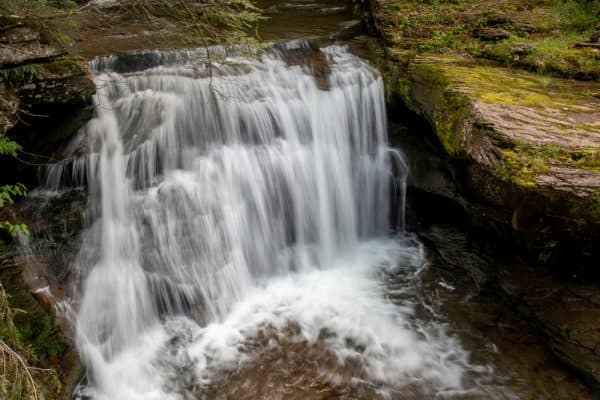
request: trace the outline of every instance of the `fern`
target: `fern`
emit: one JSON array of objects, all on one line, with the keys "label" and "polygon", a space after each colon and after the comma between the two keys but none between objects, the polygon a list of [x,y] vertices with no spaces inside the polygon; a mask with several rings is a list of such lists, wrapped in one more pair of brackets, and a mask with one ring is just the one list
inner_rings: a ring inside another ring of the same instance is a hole
[{"label": "fern", "polygon": [[42,71],[39,65],[33,64],[26,64],[19,66],[11,68],[0,69],[0,80],[4,81],[8,85],[13,87],[17,85],[25,83],[31,81],[35,79],[39,79],[42,75]]},{"label": "fern", "polygon": [[[0,208],[1,210],[4,206],[13,202],[15,197],[27,195],[27,190],[25,186],[19,182],[15,184],[7,184],[0,186]],[[21,150],[21,146],[14,141],[4,136],[0,136],[0,155],[15,157],[17,156],[17,152]],[[28,234],[28,227],[24,224],[14,224],[5,220],[0,220],[0,228],[7,230],[12,237],[15,238],[22,234]]]}]

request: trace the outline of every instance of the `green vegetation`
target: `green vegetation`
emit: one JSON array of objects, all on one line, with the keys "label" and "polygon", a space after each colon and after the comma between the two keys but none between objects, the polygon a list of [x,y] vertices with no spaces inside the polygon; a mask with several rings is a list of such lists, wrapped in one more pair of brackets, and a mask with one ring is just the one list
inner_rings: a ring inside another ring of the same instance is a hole
[{"label": "green vegetation", "polygon": [[[24,185],[18,183],[16,184],[6,184],[0,186],[0,210],[7,204],[12,203],[14,198],[18,196],[26,196],[27,191]],[[16,157],[18,152],[21,148],[21,146],[15,142],[3,136],[0,136],[0,156],[9,156]],[[0,228],[7,230],[13,237],[17,237],[20,234],[27,234],[28,232],[26,225],[22,224],[14,223],[4,220],[0,220]]]},{"label": "green vegetation", "polygon": [[118,12],[112,12],[113,21],[108,22],[110,26],[124,26],[133,22],[148,24],[161,27],[166,36],[170,37],[170,43],[186,46],[204,46],[216,43],[237,43],[249,39],[247,33],[252,31],[261,18],[259,9],[252,5],[251,0],[217,0],[208,4],[204,7],[198,7],[197,3],[189,0],[154,0],[125,0],[118,3]]},{"label": "green vegetation", "polygon": [[477,0],[471,1],[445,0],[409,0],[400,2],[389,0],[381,0],[379,14],[380,28],[391,45],[396,48],[413,49],[420,53],[454,54],[493,59],[504,64],[542,73],[551,73],[571,78],[600,80],[600,54],[597,49],[575,47],[576,43],[587,42],[600,21],[600,0],[528,0],[506,1]]},{"label": "green vegetation", "polygon": [[[485,143],[491,142],[495,150],[488,165],[496,176],[526,189],[543,186],[539,177],[553,176],[552,167],[600,172],[600,152],[590,141],[575,139],[587,131],[598,132],[594,123],[597,110],[592,100],[600,88],[597,83],[563,80],[544,75],[495,66],[488,62],[475,61],[466,57],[450,55],[418,55],[411,58],[404,74],[395,72],[392,88],[397,96],[410,108],[424,115],[433,127],[440,142],[448,154],[457,158],[471,158],[473,147],[478,154],[489,149]],[[492,120],[510,115],[505,128],[490,126],[477,122],[481,111]],[[529,122],[521,127],[517,125],[520,120]]]},{"label": "green vegetation", "polygon": [[[0,357],[3,361],[0,377],[0,398],[8,400],[38,400],[50,398],[57,398],[60,392],[60,385],[58,377],[54,369],[34,367],[32,363],[40,362],[37,356],[40,347],[54,346],[57,342],[55,333],[51,330],[44,332],[36,338],[39,344],[36,349],[28,345],[28,338],[24,336],[19,318],[28,318],[33,321],[33,315],[28,314],[28,310],[11,307],[11,299],[6,293],[1,283],[0,286]],[[42,318],[43,323],[53,324],[52,320],[46,315],[35,315],[36,318]],[[25,313],[25,316],[18,316]]]},{"label": "green vegetation", "polygon": [[[0,60],[0,95],[1,107],[0,155],[7,164],[19,157],[53,154],[58,143],[64,142],[90,118],[92,111],[83,104],[96,91],[82,56],[89,56],[84,47],[91,39],[104,38],[117,32],[137,34],[136,49],[164,47],[191,47],[238,43],[251,40],[249,36],[261,17],[258,9],[248,0],[216,0],[203,4],[190,0],[123,0],[105,7],[88,0],[0,0],[0,24],[2,32],[17,32],[15,44],[0,45],[17,54]],[[83,370],[72,347],[62,339],[50,314],[41,308],[21,279],[21,267],[1,265],[0,273],[0,399],[13,400],[21,399],[34,400],[63,398],[73,389]],[[10,205],[17,197],[27,195],[25,185],[14,183],[12,175],[4,174],[0,185],[0,253],[13,251],[12,242],[21,235],[28,234],[28,228],[11,216]],[[50,115],[62,104],[74,111],[67,117],[52,115],[45,127],[42,123],[6,136],[4,130],[10,129],[19,117],[27,121],[19,127],[24,128],[38,108],[45,107],[44,101],[49,103]],[[70,213],[76,216],[76,222],[57,217],[53,227],[80,222],[80,213]],[[15,140],[28,144],[25,150]],[[144,34],[151,29],[152,35]]]},{"label": "green vegetation", "polygon": [[0,80],[6,83],[8,87],[14,87],[22,83],[41,78],[42,72],[37,64],[27,64],[23,65],[17,66],[16,67],[0,69]]},{"label": "green vegetation", "polygon": [[40,35],[42,43],[52,44],[66,51],[72,43],[72,39],[71,32],[78,28],[80,14],[79,9],[81,5],[74,1],[68,0],[3,0],[0,3],[0,16],[8,16],[10,22],[17,24],[22,24],[31,28]]},{"label": "green vegetation", "polygon": [[499,172],[524,187],[536,187],[536,177],[548,172],[552,166],[570,166],[589,170],[600,171],[600,150],[596,149],[571,149],[553,145],[536,145],[523,142],[517,144],[514,148],[503,151],[505,166]]},{"label": "green vegetation", "polygon": [[[248,40],[261,17],[259,9],[254,6],[250,0],[216,0],[202,5],[191,0],[122,0],[106,7],[88,0],[4,0],[0,2],[0,17],[3,23],[28,27],[39,36],[41,42],[58,48],[62,54],[78,54],[88,42],[120,32],[137,36],[131,42],[136,43],[136,49],[148,47],[185,47],[206,46],[217,43],[237,43]],[[20,71],[24,73],[35,71]]]}]

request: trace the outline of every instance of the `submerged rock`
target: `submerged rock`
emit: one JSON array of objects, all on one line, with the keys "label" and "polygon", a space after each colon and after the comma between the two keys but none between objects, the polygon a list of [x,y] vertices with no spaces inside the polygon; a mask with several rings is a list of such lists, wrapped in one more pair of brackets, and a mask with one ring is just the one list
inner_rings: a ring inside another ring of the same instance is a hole
[{"label": "submerged rock", "polygon": [[559,277],[546,270],[534,266],[519,264],[505,267],[501,272],[499,282],[501,288],[511,301],[518,306],[519,311],[540,334],[550,346],[557,357],[575,368],[595,391],[600,388],[600,358],[598,354],[600,347],[600,327],[597,323],[600,319],[600,296],[594,283],[586,283],[572,279]]}]

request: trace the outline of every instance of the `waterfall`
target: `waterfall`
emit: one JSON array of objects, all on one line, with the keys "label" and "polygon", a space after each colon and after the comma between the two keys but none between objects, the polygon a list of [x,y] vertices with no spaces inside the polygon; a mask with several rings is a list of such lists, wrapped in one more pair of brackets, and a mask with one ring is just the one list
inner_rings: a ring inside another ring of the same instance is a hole
[{"label": "waterfall", "polygon": [[47,185],[86,184],[89,193],[88,222],[75,267],[79,277],[76,326],[79,348],[90,378],[81,394],[99,399],[178,399],[200,394],[221,372],[238,370],[260,355],[248,344],[265,332],[322,347],[342,365],[355,360],[363,367],[362,378],[378,388],[420,387],[422,393],[460,392],[468,354],[439,325],[414,323],[412,301],[390,301],[390,293],[400,296],[407,288],[386,292],[386,274],[402,272],[408,277],[415,275],[424,262],[423,248],[407,237],[393,237],[391,228],[403,225],[403,202],[407,169],[401,153],[388,147],[383,82],[377,71],[339,45],[318,49],[304,41],[293,41],[259,54],[219,50],[220,58],[207,68],[203,49],[183,52],[156,52],[98,59],[92,65],[98,90],[95,100],[96,117],[86,125],[76,143],[86,143],[86,156],[50,166]]}]

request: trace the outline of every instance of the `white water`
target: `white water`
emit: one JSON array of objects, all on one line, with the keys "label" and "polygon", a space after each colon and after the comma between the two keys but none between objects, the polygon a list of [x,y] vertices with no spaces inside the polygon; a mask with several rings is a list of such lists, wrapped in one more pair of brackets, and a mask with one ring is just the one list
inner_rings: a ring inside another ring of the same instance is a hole
[{"label": "white water", "polygon": [[[388,148],[382,81],[377,72],[341,47],[332,46],[313,53],[302,41],[265,54],[260,60],[232,55],[208,72],[198,60],[200,52],[146,54],[154,67],[130,73],[118,58],[100,59],[94,64],[99,91],[96,101],[97,116],[83,132],[90,155],[76,162],[53,165],[49,174],[50,186],[59,186],[62,180],[88,181],[90,227],[86,233],[76,267],[81,279],[77,326],[79,348],[88,370],[89,383],[81,392],[96,399],[182,399],[197,396],[224,372],[241,370],[261,355],[249,342],[262,334],[287,335],[289,340],[317,345],[334,355],[340,365],[357,361],[362,369],[357,379],[377,388],[382,395],[393,395],[410,386],[426,398],[470,392],[463,378],[469,369],[468,354],[439,324],[415,320],[412,300],[392,301],[385,276],[398,273],[410,280],[424,263],[424,253],[416,242],[390,236],[391,216],[396,215],[401,226],[404,213],[391,209],[394,196],[402,203],[406,168],[401,154]],[[411,295],[409,285],[393,289],[398,294]]]}]

